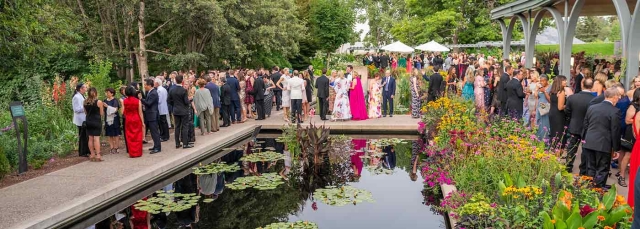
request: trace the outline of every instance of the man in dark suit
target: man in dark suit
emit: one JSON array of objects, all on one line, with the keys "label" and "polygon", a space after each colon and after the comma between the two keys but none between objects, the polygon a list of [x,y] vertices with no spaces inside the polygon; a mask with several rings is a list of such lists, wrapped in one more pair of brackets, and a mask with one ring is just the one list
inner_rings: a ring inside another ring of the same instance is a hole
[{"label": "man in dark suit", "polygon": [[423,78],[429,82],[428,92],[428,96],[427,101],[434,101],[438,99],[441,96],[446,84],[442,77],[439,73],[439,66],[437,65],[433,67],[434,73],[431,77],[427,78],[426,75],[423,75]]},{"label": "man in dark suit", "polygon": [[327,69],[325,68],[323,69],[322,70],[322,76],[317,79],[316,82],[317,94],[319,107],[320,117],[322,121],[327,120],[326,116],[328,103],[327,98],[328,100],[329,94],[329,80],[326,76]]},{"label": "man in dark suit", "polygon": [[386,70],[384,79],[382,79],[383,85],[383,96],[382,113],[383,117],[386,117],[387,113],[389,110],[388,114],[392,117],[393,117],[393,101],[396,89],[396,84],[395,80],[391,75],[390,70]]},{"label": "man in dark suit", "polygon": [[189,118],[188,116],[191,108],[191,104],[188,97],[188,92],[183,86],[182,88],[183,78],[182,74],[175,77],[176,87],[172,89],[169,94],[169,99],[168,103],[173,107],[174,121],[175,125],[174,130],[174,136],[176,144],[176,148],[192,148],[193,146],[189,144],[188,132],[189,126]]},{"label": "man in dark suit", "polygon": [[[282,99],[282,90],[277,87],[276,87],[272,89],[272,90],[276,99],[276,111],[278,111],[281,109]],[[278,67],[276,66],[274,67],[273,68],[272,73],[270,77],[273,83],[277,83],[280,79],[281,78],[281,74]]]},{"label": "man in dark suit", "polygon": [[523,75],[521,71],[517,70],[513,72],[515,76],[508,82],[506,86],[507,106],[507,110],[509,115],[513,118],[518,120],[522,119],[523,113],[523,100],[526,95],[523,90],[522,83]]},{"label": "man in dark suit", "polygon": [[582,134],[584,138],[584,142],[582,146],[582,152],[585,156],[587,163],[587,176],[593,177],[596,187],[602,188],[606,186],[606,182],[609,173],[611,161],[611,153],[619,150],[620,142],[620,123],[621,111],[614,106],[620,98],[618,88],[613,87],[608,89],[604,92],[605,100],[601,103],[590,106],[587,111],[584,121],[584,126]]},{"label": "man in dark suit", "polygon": [[508,82],[509,82],[511,78],[511,74],[513,74],[513,68],[508,65],[505,67],[505,71],[501,76],[498,83],[497,87],[498,99],[500,103],[499,112],[499,114],[504,115],[508,115],[507,108],[507,99],[506,86]]},{"label": "man in dark suit", "polygon": [[229,77],[227,77],[227,83],[230,87],[231,93],[230,91],[231,103],[231,111],[230,115],[231,115],[232,124],[235,124],[243,122],[242,121],[241,111],[240,98],[238,93],[240,90],[239,82],[235,75],[235,71],[231,70],[230,73]]},{"label": "man in dark suit", "polygon": [[380,68],[387,69],[389,65],[389,57],[386,53],[382,53],[380,57],[379,56],[380,64]]},{"label": "man in dark suit", "polygon": [[587,67],[583,67],[582,71],[580,73],[576,75],[575,79],[574,92],[577,93],[578,93],[583,90],[582,85],[583,87],[582,82],[585,76],[584,73],[589,70],[588,69]]},{"label": "man in dark suit", "polygon": [[381,54],[375,53],[373,57],[374,66],[377,68],[380,68],[380,62],[381,64],[380,55]]},{"label": "man in dark suit", "polygon": [[267,75],[260,72],[257,79],[254,81],[253,90],[253,94],[255,101],[255,106],[257,114],[257,119],[255,120],[265,120],[264,101],[265,86],[264,79]]},{"label": "man in dark suit", "polygon": [[209,73],[206,77],[205,75],[205,80],[208,82],[205,87],[206,88],[210,91],[212,98],[214,109],[211,122],[211,129],[214,133],[215,132],[219,131],[219,127],[220,107],[221,107],[220,100],[220,89],[218,85],[214,82],[216,81],[214,73]]},{"label": "man in dark suit", "polygon": [[[565,109],[566,116],[570,117],[570,121],[568,129],[570,136],[568,145],[566,170],[572,174],[575,157],[580,143],[583,138],[582,134],[585,117],[590,102],[595,96],[590,92],[593,87],[593,79],[587,78],[582,81],[581,88],[585,88],[580,92],[568,97]],[[581,162],[579,167],[581,176],[586,174],[586,162],[584,157],[582,157]]]},{"label": "man in dark suit", "polygon": [[444,61],[441,57],[439,53],[436,53],[436,55],[433,59],[432,64],[434,67],[435,68],[436,66],[440,68],[442,68]]},{"label": "man in dark suit", "polygon": [[145,108],[144,113],[144,117],[146,126],[150,130],[153,141],[153,147],[149,149],[151,154],[153,154],[161,152],[161,144],[159,128],[158,122],[159,110],[158,111],[159,98],[157,90],[154,86],[154,80],[150,79],[146,79],[144,87],[146,91],[148,91],[146,98],[141,101]]},{"label": "man in dark suit", "polygon": [[222,109],[223,125],[220,127],[227,127],[231,125],[230,117],[232,100],[231,99],[231,92],[232,94],[231,86],[229,85],[226,77],[223,77],[220,79],[223,84],[221,88],[221,97]]}]

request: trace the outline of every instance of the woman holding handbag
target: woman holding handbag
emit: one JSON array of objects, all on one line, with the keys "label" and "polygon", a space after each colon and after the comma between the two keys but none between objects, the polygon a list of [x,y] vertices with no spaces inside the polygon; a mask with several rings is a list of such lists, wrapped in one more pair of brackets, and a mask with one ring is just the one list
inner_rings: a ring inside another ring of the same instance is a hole
[{"label": "woman holding handbag", "polygon": [[541,75],[539,80],[540,86],[537,93],[538,103],[536,117],[537,134],[536,135],[540,141],[544,141],[545,139],[549,140],[550,124],[549,117],[550,105],[549,100],[550,102],[550,88],[548,82],[548,78],[545,74]]}]

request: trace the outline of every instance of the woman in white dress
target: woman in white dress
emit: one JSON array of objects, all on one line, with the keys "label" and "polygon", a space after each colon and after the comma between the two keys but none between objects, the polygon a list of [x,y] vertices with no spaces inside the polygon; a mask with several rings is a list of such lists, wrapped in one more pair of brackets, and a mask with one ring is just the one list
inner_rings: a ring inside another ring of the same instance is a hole
[{"label": "woman in white dress", "polygon": [[291,105],[290,96],[290,92],[288,89],[288,81],[291,77],[289,75],[289,69],[284,67],[283,72],[283,73],[279,80],[276,84],[276,86],[282,90],[282,105],[281,105],[284,110],[284,119],[285,121],[289,121],[290,113],[290,103]]},{"label": "woman in white dress", "polygon": [[350,83],[344,76],[344,71],[339,71],[333,87],[336,93],[336,96],[332,113],[332,121],[339,120],[350,120],[351,118],[349,99],[348,95],[349,91]]}]

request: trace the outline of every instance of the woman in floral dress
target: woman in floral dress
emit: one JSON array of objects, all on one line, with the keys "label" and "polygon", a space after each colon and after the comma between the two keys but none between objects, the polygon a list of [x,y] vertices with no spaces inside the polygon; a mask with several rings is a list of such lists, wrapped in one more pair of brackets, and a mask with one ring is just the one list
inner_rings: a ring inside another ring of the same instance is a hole
[{"label": "woman in floral dress", "polygon": [[380,118],[381,116],[381,107],[382,93],[382,89],[381,91],[382,85],[380,76],[380,72],[375,74],[375,78],[369,85],[369,90],[368,96],[369,94],[368,103],[368,116],[370,119],[373,118]]},{"label": "woman in floral dress", "polygon": [[265,90],[264,94],[265,96],[264,101],[264,105],[265,113],[266,117],[270,117],[273,105],[273,97],[274,95],[273,90],[275,87],[275,85],[272,80],[265,76],[264,80],[266,81],[265,84]]},{"label": "woman in floral dress", "polygon": [[351,118],[349,99],[348,95],[349,91],[350,82],[344,77],[344,72],[340,71],[334,83],[333,89],[335,90],[336,96],[333,108],[332,115],[332,121],[341,120],[350,120]]},{"label": "woman in floral dress", "polygon": [[411,77],[410,78],[410,87],[412,99],[411,106],[411,114],[412,118],[419,118],[420,116],[421,109],[420,92],[421,92],[419,82],[420,84],[420,79],[418,78],[420,74],[418,70],[414,69]]},{"label": "woman in floral dress", "polygon": [[485,78],[479,73],[482,71],[477,71],[475,78],[474,85],[475,104],[478,111],[486,109],[485,108],[484,96],[485,92],[484,89],[486,85]]}]

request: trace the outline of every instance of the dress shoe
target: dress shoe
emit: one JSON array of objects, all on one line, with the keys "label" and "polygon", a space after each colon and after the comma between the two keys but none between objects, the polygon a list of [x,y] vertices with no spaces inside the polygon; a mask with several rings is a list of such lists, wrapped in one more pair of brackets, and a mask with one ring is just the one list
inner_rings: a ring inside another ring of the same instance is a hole
[{"label": "dress shoe", "polygon": [[390,117],[393,117],[393,115],[390,115]]},{"label": "dress shoe", "polygon": [[161,142],[165,142],[169,140],[170,139],[162,139]]},{"label": "dress shoe", "polygon": [[384,117],[386,117],[386,115],[381,116]]},{"label": "dress shoe", "polygon": [[178,149],[182,147],[182,145],[178,144],[177,146],[176,144],[176,149]]},{"label": "dress shoe", "polygon": [[147,150],[151,151],[155,150],[155,148],[150,148]]},{"label": "dress shoe", "polygon": [[162,151],[160,150],[153,150],[149,152],[151,153],[149,154],[154,154],[159,153]]},{"label": "dress shoe", "polygon": [[190,144],[183,146],[183,149],[193,148],[194,146]]}]

